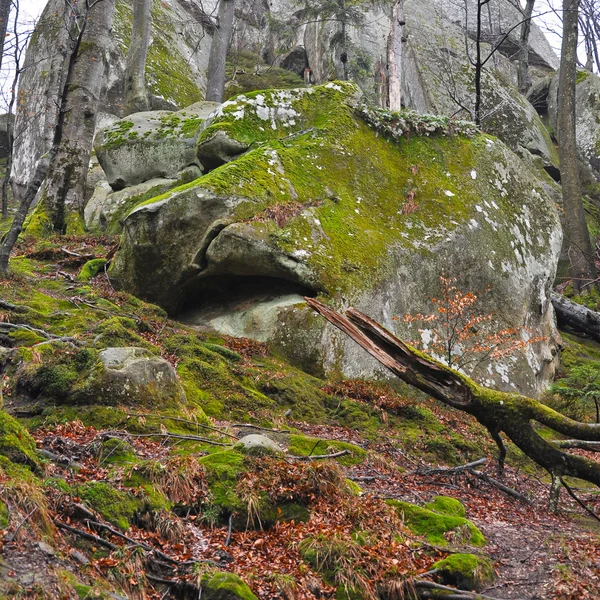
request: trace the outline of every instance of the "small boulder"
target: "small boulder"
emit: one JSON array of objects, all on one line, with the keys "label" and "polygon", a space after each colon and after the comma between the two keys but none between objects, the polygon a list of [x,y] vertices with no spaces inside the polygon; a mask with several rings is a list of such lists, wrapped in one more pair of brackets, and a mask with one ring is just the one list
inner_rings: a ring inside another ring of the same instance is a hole
[{"label": "small boulder", "polygon": [[165,360],[152,354],[144,348],[130,347],[109,348],[99,353],[104,372],[99,376],[98,388],[107,403],[114,404],[121,402],[129,404],[142,404],[146,406],[160,406],[166,403],[181,402],[184,397],[175,369]]},{"label": "small boulder", "polygon": [[161,111],[151,111],[135,113],[115,122],[98,133],[95,139],[94,146],[98,160],[104,171],[109,184],[115,191],[156,178],[177,178],[177,174],[191,165],[200,166],[196,158],[195,145],[201,125],[218,104],[210,102],[199,102],[177,112]]},{"label": "small boulder", "polygon": [[492,562],[489,558],[472,554],[459,554],[452,554],[443,560],[436,562],[432,567],[438,571],[437,577],[442,583],[455,586],[459,589],[471,591],[480,591],[491,584],[495,579],[495,573]]},{"label": "small boulder", "polygon": [[201,586],[203,600],[257,600],[256,597],[249,588],[238,575],[227,572],[216,572],[218,573],[206,574],[202,577]]},{"label": "small boulder", "polygon": [[253,455],[276,454],[282,453],[284,451],[282,447],[266,436],[259,434],[251,434],[243,437],[236,445],[246,454]]}]

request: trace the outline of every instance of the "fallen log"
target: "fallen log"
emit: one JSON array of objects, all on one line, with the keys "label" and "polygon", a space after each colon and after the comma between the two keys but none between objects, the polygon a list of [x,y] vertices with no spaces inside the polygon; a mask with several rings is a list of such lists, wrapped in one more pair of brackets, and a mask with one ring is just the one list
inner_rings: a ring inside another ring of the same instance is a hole
[{"label": "fallen log", "polygon": [[555,478],[570,476],[590,482],[600,487],[600,464],[584,457],[569,454],[543,438],[535,431],[533,421],[543,425],[564,436],[586,441],[600,441],[600,424],[577,422],[531,398],[515,393],[506,393],[481,386],[468,377],[408,345],[361,312],[349,307],[344,316],[315,299],[306,297],[307,304],[355,341],[372,356],[402,380],[447,405],[470,414],[489,431],[494,439],[499,439],[502,432],[523,452]]},{"label": "fallen log", "polygon": [[582,305],[576,303],[563,296],[556,293],[551,294],[552,303],[556,313],[558,325],[565,330],[584,337],[600,342],[600,313],[593,311]]}]

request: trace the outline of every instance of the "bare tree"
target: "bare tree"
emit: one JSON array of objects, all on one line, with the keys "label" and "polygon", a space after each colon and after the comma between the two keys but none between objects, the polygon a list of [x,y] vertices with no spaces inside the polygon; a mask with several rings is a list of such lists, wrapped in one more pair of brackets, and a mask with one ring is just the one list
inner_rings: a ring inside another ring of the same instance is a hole
[{"label": "bare tree", "polygon": [[532,18],[536,0],[526,0],[526,5],[523,11],[523,22],[521,26],[519,44],[518,73],[518,84],[519,90],[523,93],[527,92],[531,85],[531,77],[529,71],[529,39],[531,30]]},{"label": "bare tree", "polygon": [[232,37],[235,8],[235,0],[220,0],[217,20],[218,24],[213,36],[208,66],[207,81],[207,89],[205,98],[207,101],[222,102],[224,95],[226,72],[226,64],[227,54]]},{"label": "bare tree", "polygon": [[107,65],[107,51],[111,42],[110,35],[116,0],[86,0],[85,4],[75,20],[73,50],[70,55],[66,78],[70,83],[63,86],[59,120],[56,126],[56,135],[54,141],[57,149],[44,190],[43,207],[47,212],[50,226],[55,231],[61,233],[83,231],[83,211],[85,199],[85,187],[101,92]]},{"label": "bare tree", "polygon": [[2,62],[4,53],[4,48],[8,25],[11,7],[12,5],[12,0],[0,0],[0,67],[2,66]]},{"label": "bare tree", "polygon": [[145,70],[150,39],[150,24],[151,20],[150,5],[150,0],[133,0],[133,21],[132,34],[127,57],[125,73],[125,114],[147,110],[150,106],[145,82]]},{"label": "bare tree", "polygon": [[582,199],[582,191],[579,172],[577,143],[576,138],[576,102],[578,23],[580,0],[563,0],[563,28],[561,61],[559,75],[558,117],[557,122],[563,205],[565,216],[565,236],[574,288],[577,293],[588,293],[592,288],[592,283],[596,281],[598,276],[594,263],[594,255],[586,222]]}]

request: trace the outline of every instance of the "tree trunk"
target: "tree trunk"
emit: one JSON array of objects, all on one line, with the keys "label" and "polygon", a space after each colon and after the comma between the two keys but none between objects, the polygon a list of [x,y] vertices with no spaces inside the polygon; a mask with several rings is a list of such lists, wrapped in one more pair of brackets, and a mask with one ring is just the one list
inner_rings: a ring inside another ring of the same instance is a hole
[{"label": "tree trunk", "polygon": [[137,112],[149,110],[149,101],[145,83],[145,70],[150,38],[150,22],[151,18],[150,7],[150,0],[134,0],[133,7],[133,23],[132,34],[127,58],[125,74],[125,115]]},{"label": "tree trunk", "polygon": [[[475,95],[474,118],[475,123],[479,126],[481,125],[482,86],[483,63],[482,50],[482,31],[483,9],[485,5],[489,4],[490,0],[478,0],[477,5],[477,22],[476,45],[476,57],[474,65],[475,71]],[[488,57],[488,60],[491,56],[491,53]]]},{"label": "tree trunk", "polygon": [[224,96],[226,59],[233,31],[233,27],[235,7],[235,0],[221,0],[219,4],[218,21],[218,27],[214,33],[210,53],[208,67],[207,89],[205,99],[206,101],[222,102]]},{"label": "tree trunk", "polygon": [[587,293],[592,289],[592,284],[597,278],[592,247],[584,213],[578,163],[578,153],[576,141],[576,90],[579,0],[563,0],[563,33],[559,83],[558,117],[557,122],[563,205],[565,216],[565,242],[569,258],[575,293]]},{"label": "tree trunk", "polygon": [[505,393],[483,387],[469,378],[409,346],[362,313],[351,308],[346,311],[345,317],[312,298],[305,298],[306,302],[316,311],[349,336],[371,355],[402,380],[449,406],[468,413],[497,437],[501,431],[529,457],[555,477],[573,476],[600,486],[600,463],[561,451],[558,447],[540,436],[531,424],[536,421],[560,434],[585,441],[600,441],[600,425],[575,421],[530,398],[514,393]]},{"label": "tree trunk", "polygon": [[12,6],[12,0],[0,0],[0,68],[2,67],[2,63],[4,54],[4,45],[6,37],[8,22],[10,14],[11,4]]},{"label": "tree trunk", "polygon": [[48,213],[48,217],[53,229],[61,233],[77,233],[83,231],[83,211],[85,199],[85,188],[100,98],[111,40],[110,36],[116,0],[102,0],[92,5],[85,20],[85,29],[80,37],[80,45],[74,52],[74,59],[70,64],[64,91],[64,100],[61,107],[64,117],[60,128],[57,152],[50,168],[42,206]]},{"label": "tree trunk", "polygon": [[521,26],[519,48],[518,73],[518,86],[521,93],[525,93],[531,85],[531,79],[529,71],[529,40],[531,29],[531,20],[535,3],[536,0],[527,0],[525,9],[523,13],[523,17],[524,21]]},{"label": "tree trunk", "polygon": [[403,52],[402,41],[404,26],[400,23],[404,21],[403,10],[403,2],[396,0],[392,8],[392,23],[390,33],[388,37],[387,48],[387,107],[391,110],[396,111],[400,111],[402,107],[402,64]]}]

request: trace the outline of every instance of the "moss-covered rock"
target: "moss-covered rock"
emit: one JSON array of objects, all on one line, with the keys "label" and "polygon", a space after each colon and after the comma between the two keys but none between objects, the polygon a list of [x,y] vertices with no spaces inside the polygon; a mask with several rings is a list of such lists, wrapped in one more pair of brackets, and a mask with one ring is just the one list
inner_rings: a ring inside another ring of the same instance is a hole
[{"label": "moss-covered rock", "polygon": [[0,411],[0,455],[4,456],[13,462],[27,465],[37,471],[40,467],[40,463],[36,455],[36,445],[34,440],[25,428],[20,425],[18,421],[4,411]]},{"label": "moss-covered rock", "polygon": [[89,261],[84,264],[81,270],[77,276],[78,281],[86,282],[94,277],[103,269],[107,262],[107,259],[103,258],[97,258]]},{"label": "moss-covered rock", "polygon": [[463,504],[458,500],[454,498],[446,496],[436,496],[432,501],[424,505],[426,509],[443,514],[451,516],[466,517],[466,510]]},{"label": "moss-covered rock", "polygon": [[562,237],[555,207],[535,173],[502,143],[486,136],[450,135],[450,129],[438,128],[392,142],[384,131],[367,125],[355,112],[357,88],[345,81],[308,89],[253,92],[224,103],[207,123],[198,137],[198,156],[212,168],[202,178],[138,205],[125,219],[126,233],[110,275],[131,291],[157,302],[189,323],[271,343],[277,351],[313,373],[338,372],[357,377],[383,372],[346,338],[325,326],[304,304],[302,295],[319,295],[338,308],[350,302],[407,339],[419,338],[418,325],[392,320],[394,315],[432,312],[429,298],[441,295],[440,275],[458,275],[465,291],[492,290],[481,295],[480,312],[498,316],[498,329],[527,327],[529,334],[545,340],[525,348],[525,354],[481,365],[477,377],[486,384],[537,394],[552,374],[557,337],[548,297]]},{"label": "moss-covered rock", "polygon": [[485,538],[476,526],[465,518],[440,513],[405,502],[393,500],[387,500],[388,504],[394,507],[410,529],[415,533],[423,536],[431,543],[442,546],[447,546],[451,538],[454,546],[461,543],[480,547],[486,543]]},{"label": "moss-covered rock", "polygon": [[0,530],[7,529],[10,521],[10,513],[7,506],[4,502],[0,501]]},{"label": "moss-covered rock", "polygon": [[459,589],[471,591],[480,591],[490,585],[495,579],[495,573],[493,564],[489,558],[472,554],[452,554],[444,559],[435,563],[432,567],[440,572],[437,575],[441,582],[445,584],[455,586]]},{"label": "moss-covered rock", "polygon": [[257,600],[257,598],[239,576],[235,574],[226,572],[218,572],[204,575],[201,580],[202,596],[208,600]]},{"label": "moss-covered rock", "polygon": [[106,482],[98,481],[96,482],[88,482],[78,487],[76,491],[78,496],[88,505],[95,510],[104,518],[111,523],[123,530],[128,530],[133,519],[137,513],[141,510],[144,505],[144,501],[130,493],[121,491]]}]

